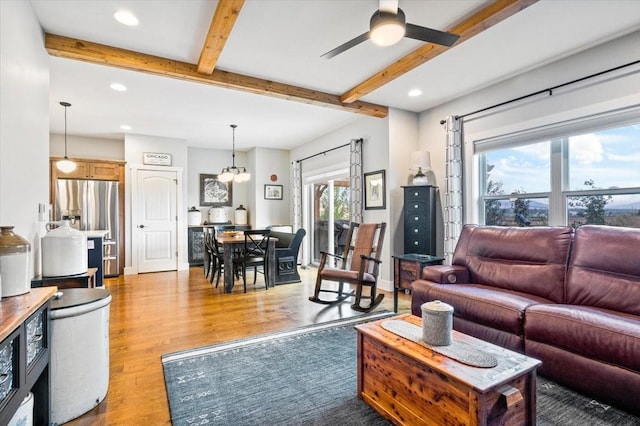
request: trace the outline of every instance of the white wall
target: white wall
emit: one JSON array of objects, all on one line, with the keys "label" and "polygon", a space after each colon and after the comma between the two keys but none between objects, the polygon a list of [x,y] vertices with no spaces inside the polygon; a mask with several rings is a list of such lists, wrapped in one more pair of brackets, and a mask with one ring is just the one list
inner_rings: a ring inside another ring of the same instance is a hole
[{"label": "white wall", "polygon": [[[445,131],[439,121],[449,115],[460,115],[567,82],[637,60],[640,52],[640,32],[636,32],[545,66],[421,113],[419,117],[419,146],[430,151],[436,180],[444,194],[445,182]],[[531,100],[467,118],[464,123],[466,174],[466,184],[471,183],[472,144],[475,140],[562,121],[640,103],[640,73],[630,74],[626,70],[623,77],[612,79],[610,75],[554,91],[553,96],[541,96]],[[468,196],[466,200],[468,206],[476,201],[470,196],[472,188],[464,185]],[[467,222],[476,222],[475,218],[469,214],[472,209],[467,209],[465,216]]]},{"label": "white wall", "polygon": [[[200,174],[220,174],[223,168],[232,165],[232,150],[221,150],[189,147],[188,150],[188,165],[186,170],[188,183],[187,202],[188,207],[194,206],[202,212],[202,218],[203,222],[208,219],[207,215],[210,207],[206,206],[200,206]],[[248,190],[248,183],[232,183],[232,206],[225,207],[228,219],[234,222],[234,211],[241,203],[246,207],[249,201]],[[246,167],[247,153],[236,151],[235,162],[236,166]]]},{"label": "white wall", "polygon": [[[125,157],[124,140],[67,135],[67,154],[69,158],[87,158],[94,159],[123,161]],[[49,154],[53,157],[64,157],[64,134],[50,134]],[[68,119],[72,112],[71,106],[67,111]],[[50,119],[56,119],[55,116]]]},{"label": "white wall", "polygon": [[[291,190],[289,152],[277,149],[255,148],[250,154],[251,174],[251,182],[250,201],[247,205],[250,223],[255,229],[263,228],[269,225],[291,224]],[[264,200],[264,184],[283,185],[283,200]],[[271,180],[272,175],[276,175],[276,181]]]},{"label": "white wall", "polygon": [[418,114],[411,112],[395,109],[389,109],[389,164],[386,177],[388,190],[387,207],[389,214],[387,237],[385,245],[391,246],[391,255],[400,253],[404,253],[404,221],[403,217],[404,193],[402,186],[410,185],[414,172],[409,171],[410,163],[410,154],[418,148]]},{"label": "white wall", "polygon": [[34,274],[40,274],[38,223],[38,203],[49,204],[49,69],[48,55],[43,46],[43,34],[30,2],[22,1],[0,1],[0,225],[15,226],[14,232],[31,242],[31,264]]}]

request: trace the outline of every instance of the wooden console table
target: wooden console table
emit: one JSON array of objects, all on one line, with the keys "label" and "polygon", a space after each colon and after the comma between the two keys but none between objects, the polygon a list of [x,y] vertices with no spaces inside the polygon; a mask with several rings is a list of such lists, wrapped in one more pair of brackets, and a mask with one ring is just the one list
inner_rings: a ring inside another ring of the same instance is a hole
[{"label": "wooden console table", "polygon": [[[496,358],[498,362],[497,366],[490,368],[472,367],[435,352],[427,346],[400,336],[385,329],[380,325],[388,319],[357,325],[357,395],[382,415],[395,424],[428,425],[436,424],[459,425],[535,425],[536,369],[541,363],[537,360],[458,332],[453,330],[453,341],[464,342]],[[422,326],[422,318],[409,314],[405,314],[389,319],[406,321],[415,326]]]},{"label": "wooden console table", "polygon": [[[3,298],[0,304],[0,361],[2,384],[0,388],[0,425],[7,425],[24,399],[31,391],[34,395],[34,425],[48,425],[50,418],[50,373],[49,369],[50,351],[49,316],[49,302],[57,291],[56,287],[35,288],[23,295]],[[10,362],[6,362],[9,357]]]},{"label": "wooden console table", "polygon": [[398,312],[398,293],[399,289],[407,290],[411,290],[411,282],[422,278],[422,269],[428,265],[440,265],[444,262],[444,257],[440,257],[413,253],[393,256],[394,260],[394,312]]},{"label": "wooden console table", "polygon": [[69,276],[57,277],[42,277],[41,275],[34,277],[31,281],[31,287],[33,288],[49,286],[56,286],[61,289],[72,288],[95,288],[97,283],[96,280],[96,273],[99,268],[88,268],[87,273]]}]

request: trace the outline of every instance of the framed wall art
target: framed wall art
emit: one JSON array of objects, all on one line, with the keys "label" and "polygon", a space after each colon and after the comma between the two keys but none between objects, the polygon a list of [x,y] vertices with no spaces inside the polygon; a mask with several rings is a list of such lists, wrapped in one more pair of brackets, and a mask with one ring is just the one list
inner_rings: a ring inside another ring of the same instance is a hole
[{"label": "framed wall art", "polygon": [[364,200],[365,210],[382,209],[386,209],[386,193],[385,174],[385,170],[376,171],[364,174]]},{"label": "framed wall art", "polygon": [[218,180],[218,175],[212,174],[200,174],[200,206],[209,206],[213,207],[232,206],[232,182],[226,183]]},{"label": "framed wall art", "polygon": [[265,184],[264,187],[264,199],[271,200],[282,200],[283,198],[283,185],[277,185]]}]

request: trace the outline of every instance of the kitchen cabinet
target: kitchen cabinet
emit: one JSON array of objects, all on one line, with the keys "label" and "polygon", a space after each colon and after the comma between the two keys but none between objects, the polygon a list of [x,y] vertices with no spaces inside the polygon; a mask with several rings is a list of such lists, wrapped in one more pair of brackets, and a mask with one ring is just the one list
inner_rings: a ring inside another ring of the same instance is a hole
[{"label": "kitchen cabinet", "polygon": [[427,184],[426,186],[404,186],[404,205],[403,209],[404,229],[404,253],[411,253],[432,255],[436,255],[436,230],[435,226],[436,206],[435,200],[436,188]]},{"label": "kitchen cabinet", "polygon": [[111,180],[118,181],[123,170],[120,169],[124,167],[121,162],[113,162],[86,160],[73,160],[77,166],[75,170],[69,173],[64,173],[60,171],[54,166],[58,159],[52,160],[51,166],[52,172],[56,174],[55,178],[68,179],[84,179],[107,180]]},{"label": "kitchen cabinet", "polygon": [[0,385],[0,424],[5,425],[9,422],[29,392],[34,393],[34,425],[48,425],[50,418],[50,372],[49,368],[50,352],[50,326],[49,319],[50,301],[57,291],[56,287],[35,288],[26,294],[3,299],[0,305],[0,316],[3,320],[0,329],[0,375],[2,379]]}]

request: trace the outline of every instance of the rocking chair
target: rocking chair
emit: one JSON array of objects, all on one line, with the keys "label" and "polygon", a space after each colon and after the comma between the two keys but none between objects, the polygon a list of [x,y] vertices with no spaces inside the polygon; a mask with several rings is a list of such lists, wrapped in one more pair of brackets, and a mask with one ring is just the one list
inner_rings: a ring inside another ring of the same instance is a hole
[{"label": "rocking chair", "polygon": [[[383,299],[385,294],[376,294],[377,280],[379,272],[380,259],[386,223],[372,224],[360,224],[352,222],[350,225],[343,253],[341,256],[322,251],[320,264],[318,270],[314,295],[308,298],[312,302],[324,304],[335,304],[340,303],[350,297],[355,297],[355,302],[351,305],[352,309],[363,312],[372,311]],[[320,292],[336,293],[338,297],[334,300],[324,300],[319,298]],[[335,286],[328,288],[322,286],[323,281],[329,281],[338,282],[338,289],[335,291]],[[337,258],[340,266],[334,267],[327,264],[328,257]],[[355,291],[344,292],[344,283],[355,285]],[[361,304],[363,298],[370,299],[370,303],[367,307]],[[362,294],[365,286],[370,288],[368,296]]]}]

